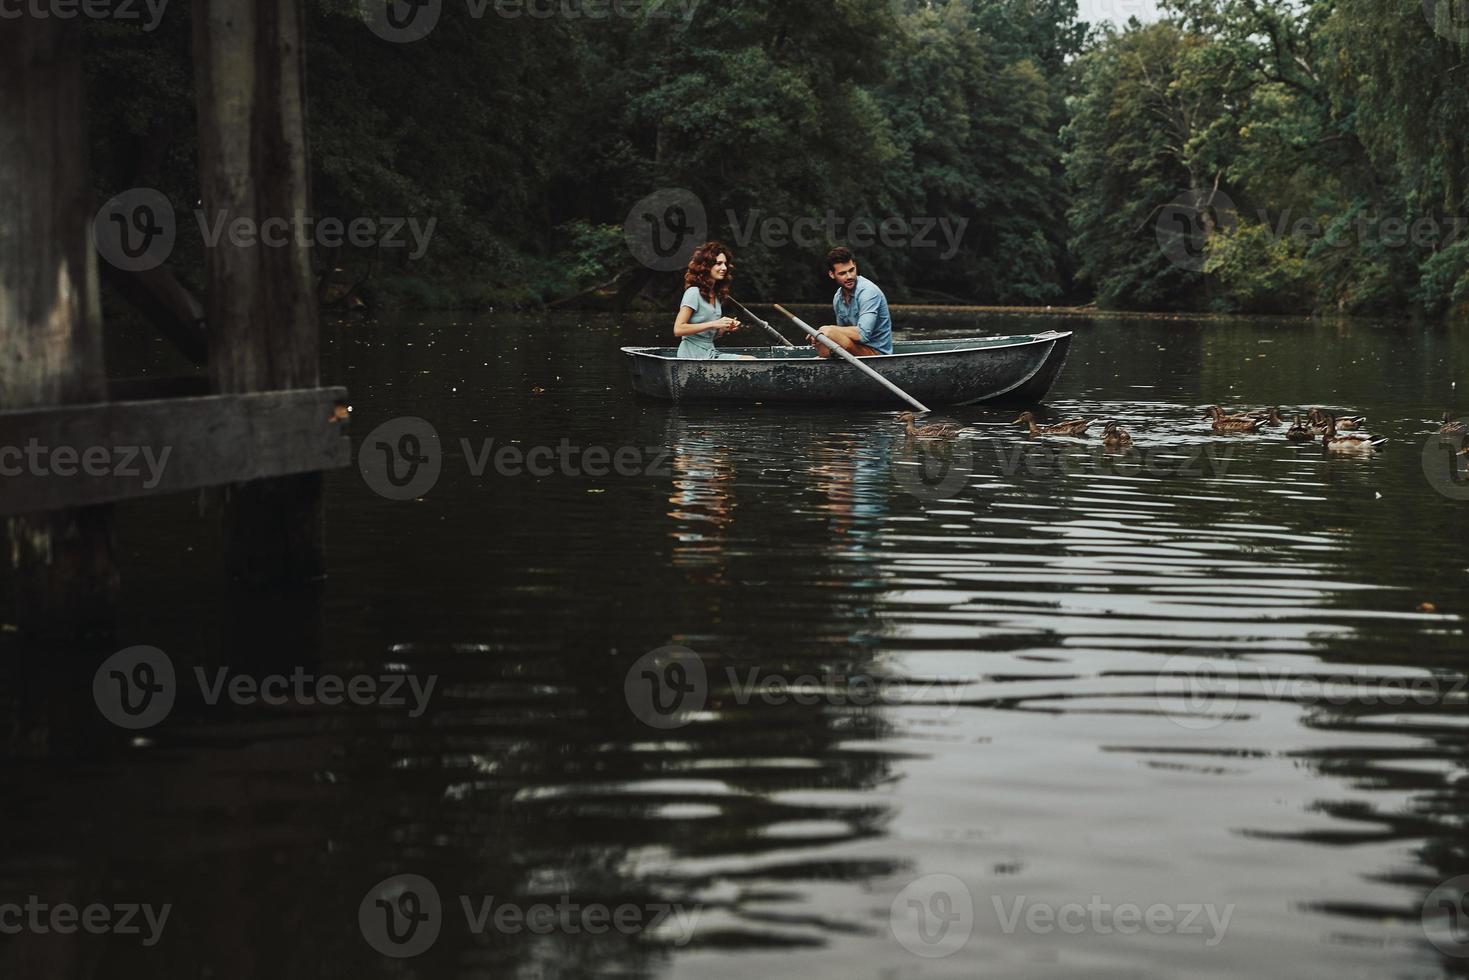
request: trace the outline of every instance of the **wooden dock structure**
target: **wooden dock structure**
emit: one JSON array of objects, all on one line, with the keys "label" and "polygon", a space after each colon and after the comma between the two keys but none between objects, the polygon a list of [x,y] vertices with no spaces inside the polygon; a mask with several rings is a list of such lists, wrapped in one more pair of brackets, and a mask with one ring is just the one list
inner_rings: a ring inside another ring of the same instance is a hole
[{"label": "wooden dock structure", "polygon": [[[105,630],[111,622],[118,580],[111,527],[115,502],[146,495],[220,486],[225,567],[233,579],[249,587],[293,588],[324,575],[322,471],[350,463],[346,390],[321,386],[318,366],[319,326],[308,251],[302,244],[258,248],[221,241],[207,251],[204,297],[194,301],[164,268],[135,273],[108,268],[109,279],[190,358],[207,366],[207,377],[107,381],[99,295],[99,259],[91,234],[98,207],[90,183],[84,116],[81,31],[75,19],[23,15],[0,30],[0,468],[0,513],[5,539],[0,566],[13,580],[17,609],[0,615],[28,634],[53,636]],[[256,220],[310,212],[304,85],[304,12],[301,0],[195,0],[191,6],[203,208]],[[101,476],[97,447],[149,447],[169,460],[156,479],[114,471]],[[45,469],[33,465],[37,448],[50,453]]]}]

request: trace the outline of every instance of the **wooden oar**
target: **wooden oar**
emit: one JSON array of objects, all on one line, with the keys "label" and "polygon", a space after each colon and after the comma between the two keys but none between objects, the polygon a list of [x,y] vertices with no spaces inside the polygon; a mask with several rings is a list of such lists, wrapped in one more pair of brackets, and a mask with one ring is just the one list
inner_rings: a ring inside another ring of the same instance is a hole
[{"label": "wooden oar", "polygon": [[834,341],[818,332],[779,304],[775,304],[774,308],[789,318],[814,340],[827,346],[832,352],[867,374],[922,413],[931,412],[927,407],[847,351]]},{"label": "wooden oar", "polygon": [[776,338],[785,346],[789,348],[795,348],[793,344],[771,325],[754,314],[731,296],[728,299],[747,316],[766,330]]}]

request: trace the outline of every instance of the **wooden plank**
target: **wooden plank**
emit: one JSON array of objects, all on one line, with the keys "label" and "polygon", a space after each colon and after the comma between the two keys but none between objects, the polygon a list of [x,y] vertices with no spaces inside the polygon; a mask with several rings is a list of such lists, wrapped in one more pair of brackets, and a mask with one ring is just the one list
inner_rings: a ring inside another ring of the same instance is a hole
[{"label": "wooden plank", "polygon": [[154,400],[211,395],[210,380],[202,374],[166,377],[140,377],[109,379],[107,386],[107,400],[112,402]]},{"label": "wooden plank", "polygon": [[346,422],[347,391],[343,388],[318,388],[248,394],[78,405],[0,413],[0,515],[24,514],[124,500],[213,486],[309,473],[350,465],[351,455]]}]

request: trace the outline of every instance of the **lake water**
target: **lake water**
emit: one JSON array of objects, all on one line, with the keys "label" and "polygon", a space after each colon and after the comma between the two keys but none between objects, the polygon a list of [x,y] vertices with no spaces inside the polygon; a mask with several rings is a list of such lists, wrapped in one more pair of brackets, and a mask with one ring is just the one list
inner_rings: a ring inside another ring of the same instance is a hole
[{"label": "lake water", "polygon": [[[3,634],[6,746],[0,900],[171,906],[157,935],[0,935],[0,971],[15,977],[1150,977],[1434,977],[1465,974],[1469,959],[1466,697],[1466,487],[1425,444],[1469,367],[1469,334],[1357,322],[1051,320],[908,314],[899,323],[908,337],[1075,329],[1074,351],[1041,418],[1117,418],[1137,439],[1132,454],[1104,454],[1097,440],[1030,441],[1008,411],[978,407],[937,413],[969,434],[948,447],[904,441],[893,412],[751,406],[675,407],[634,398],[617,346],[664,343],[665,318],[480,316],[330,328],[323,374],[352,390],[354,436],[368,463],[328,476],[330,576],[320,595],[270,601],[234,597],[218,581],[215,535],[194,497],[125,504],[118,519],[126,599],[118,641],[105,650],[35,657]],[[1215,401],[1231,408],[1325,405],[1369,416],[1369,431],[1392,440],[1376,459],[1329,458],[1282,435],[1214,436],[1202,410]],[[137,644],[166,653],[177,695],[165,718],[133,732],[111,723],[92,684],[102,658]],[[253,681],[296,674],[286,705],[252,702]],[[356,685],[358,703],[320,704],[322,677]],[[387,459],[424,461],[400,483],[385,479]],[[137,367],[164,371],[168,358],[150,346]]]}]

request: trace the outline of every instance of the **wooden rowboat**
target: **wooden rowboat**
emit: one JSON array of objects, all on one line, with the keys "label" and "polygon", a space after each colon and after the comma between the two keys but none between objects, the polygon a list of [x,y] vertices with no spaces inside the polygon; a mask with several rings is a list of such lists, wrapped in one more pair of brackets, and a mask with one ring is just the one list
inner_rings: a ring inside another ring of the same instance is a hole
[{"label": "wooden rowboat", "polygon": [[[836,358],[819,359],[812,348],[757,347],[721,348],[726,353],[752,355],[756,360],[698,360],[676,358],[676,347],[622,347],[628,359],[633,387],[641,395],[679,402],[701,401],[788,402],[888,405],[901,404],[883,385]],[[956,406],[983,403],[1032,405],[1042,401],[1063,367],[1073,334],[1050,331],[1033,335],[895,342],[893,354],[861,359],[866,364],[929,406]]]}]

